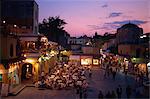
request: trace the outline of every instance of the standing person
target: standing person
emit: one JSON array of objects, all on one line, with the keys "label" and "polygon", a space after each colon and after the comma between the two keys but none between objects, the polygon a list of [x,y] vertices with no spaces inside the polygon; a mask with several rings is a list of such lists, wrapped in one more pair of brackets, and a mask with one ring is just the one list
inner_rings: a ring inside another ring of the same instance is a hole
[{"label": "standing person", "polygon": [[127,70],[125,70],[125,74],[127,77]]},{"label": "standing person", "polygon": [[111,68],[107,63],[107,74],[108,78],[111,72]]},{"label": "standing person", "polygon": [[132,89],[131,88],[129,85],[126,87],[126,94],[128,99],[130,98]]},{"label": "standing person", "polygon": [[113,71],[113,80],[115,80],[116,75],[116,71]]},{"label": "standing person", "polygon": [[112,69],[112,73],[113,79],[114,81],[116,76],[116,71],[114,70],[116,70],[114,66]]},{"label": "standing person", "polygon": [[111,97],[110,91],[108,91],[105,97],[106,99],[110,99]]},{"label": "standing person", "polygon": [[103,95],[102,91],[100,90],[99,89],[98,99],[103,99],[104,96]]},{"label": "standing person", "polygon": [[91,79],[92,76],[92,72],[90,68],[89,70],[89,76]]},{"label": "standing person", "polygon": [[116,90],[117,95],[118,99],[121,99],[122,91],[122,89],[120,85],[119,85],[117,89]]},{"label": "standing person", "polygon": [[87,99],[87,91],[88,90],[84,89],[83,94],[83,98],[86,99]]},{"label": "standing person", "polygon": [[79,89],[79,98],[82,99],[83,91],[81,87]]},{"label": "standing person", "polygon": [[104,76],[104,80],[106,77],[107,71],[105,69]]},{"label": "standing person", "polygon": [[41,77],[44,81],[45,76],[44,78],[45,74],[43,70],[41,73]]},{"label": "standing person", "polygon": [[111,96],[110,98],[115,99],[116,97],[115,91],[113,90],[112,89]]},{"label": "standing person", "polygon": [[77,85],[76,88],[76,94],[79,94],[79,85]]}]

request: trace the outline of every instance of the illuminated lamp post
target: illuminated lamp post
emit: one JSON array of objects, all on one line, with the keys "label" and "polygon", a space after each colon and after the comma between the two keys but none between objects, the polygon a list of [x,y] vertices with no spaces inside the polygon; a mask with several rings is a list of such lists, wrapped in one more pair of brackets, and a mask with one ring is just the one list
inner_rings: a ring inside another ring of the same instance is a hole
[{"label": "illuminated lamp post", "polygon": [[13,27],[14,27],[14,31],[16,35],[17,30],[16,32],[17,25],[15,23]]},{"label": "illuminated lamp post", "polygon": [[6,20],[2,21],[3,27],[2,31],[3,30],[2,32],[4,32],[5,35],[6,34],[8,33],[5,33],[7,30],[6,21],[4,21]]}]

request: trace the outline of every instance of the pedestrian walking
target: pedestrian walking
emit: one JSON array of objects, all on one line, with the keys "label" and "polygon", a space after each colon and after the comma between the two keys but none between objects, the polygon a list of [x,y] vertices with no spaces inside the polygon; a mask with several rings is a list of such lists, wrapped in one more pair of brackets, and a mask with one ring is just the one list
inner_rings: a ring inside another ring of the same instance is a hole
[{"label": "pedestrian walking", "polygon": [[79,98],[82,99],[83,93],[82,87],[81,89],[80,87],[79,94]]},{"label": "pedestrian walking", "polygon": [[83,94],[83,98],[86,99],[87,99],[87,91],[88,90],[84,89]]},{"label": "pedestrian walking", "polygon": [[104,96],[103,95],[102,91],[100,90],[99,89],[98,98],[99,99],[103,99]]},{"label": "pedestrian walking", "polygon": [[76,94],[79,94],[79,85],[77,85],[76,88]]},{"label": "pedestrian walking", "polygon": [[121,99],[122,91],[122,89],[120,85],[118,85],[118,89],[117,87],[116,91],[118,99]]},{"label": "pedestrian walking", "polygon": [[105,70],[104,76],[104,80],[106,78],[107,70]]},{"label": "pedestrian walking", "polygon": [[128,85],[126,88],[126,94],[128,99],[130,98],[132,91],[131,93],[132,90],[130,86]]},{"label": "pedestrian walking", "polygon": [[114,81],[116,77],[116,71],[114,71],[112,72],[113,78]]}]

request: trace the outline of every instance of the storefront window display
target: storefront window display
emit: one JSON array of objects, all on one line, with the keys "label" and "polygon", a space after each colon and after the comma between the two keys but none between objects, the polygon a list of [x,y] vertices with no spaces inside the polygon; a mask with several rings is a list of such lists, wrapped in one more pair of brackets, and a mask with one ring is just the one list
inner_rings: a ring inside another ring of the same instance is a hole
[{"label": "storefront window display", "polygon": [[97,59],[93,59],[93,65],[99,65],[99,60]]},{"label": "storefront window display", "polygon": [[17,66],[10,66],[8,73],[8,75],[9,83],[14,86],[15,85],[19,84],[19,81],[18,70]]},{"label": "storefront window display", "polygon": [[91,65],[92,63],[92,59],[91,58],[87,58],[85,59],[81,59],[81,65]]},{"label": "storefront window display", "polygon": [[146,74],[146,64],[140,64],[138,66],[140,74],[141,73]]}]

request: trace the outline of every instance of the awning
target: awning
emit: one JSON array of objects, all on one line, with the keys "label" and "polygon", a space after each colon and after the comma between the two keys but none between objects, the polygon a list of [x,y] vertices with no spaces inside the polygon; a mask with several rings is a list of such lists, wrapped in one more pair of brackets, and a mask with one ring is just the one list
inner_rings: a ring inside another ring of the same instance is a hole
[{"label": "awning", "polygon": [[2,59],[1,62],[4,66],[4,68],[8,69],[9,68],[9,64],[21,61],[27,59],[24,57],[16,57],[18,58],[8,59]]}]

